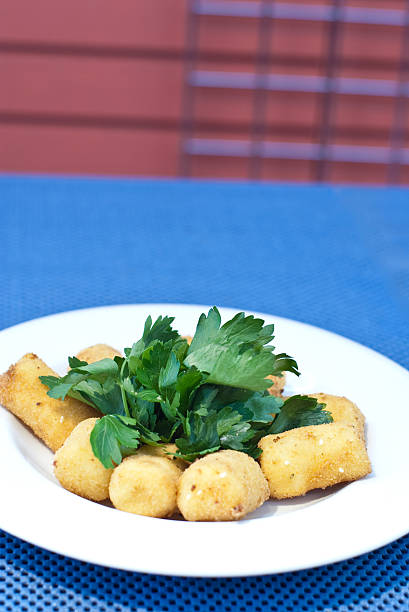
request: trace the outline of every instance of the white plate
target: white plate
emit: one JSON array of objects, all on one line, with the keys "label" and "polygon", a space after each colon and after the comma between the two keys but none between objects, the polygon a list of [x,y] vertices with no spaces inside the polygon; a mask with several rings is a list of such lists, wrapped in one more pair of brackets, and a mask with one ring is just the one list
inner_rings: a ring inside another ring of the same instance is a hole
[{"label": "white plate", "polygon": [[[259,315],[268,322],[276,323],[276,346],[297,358],[302,375],[299,379],[291,375],[286,389],[288,393],[321,391],[346,396],[357,403],[367,418],[368,449],[374,472],[364,480],[285,502],[270,501],[244,520],[230,523],[193,523],[131,515],[78,497],[61,488],[52,473],[52,453],[14,417],[0,407],[0,488],[2,495],[0,506],[0,527],[16,536],[47,549],[76,559],[121,569],[160,574],[191,576],[236,576],[266,574],[301,569],[338,561],[370,551],[409,532],[409,461],[408,444],[409,420],[409,373],[398,365],[370,349],[326,331],[297,322],[269,315]],[[119,348],[129,345],[140,336],[146,316],[163,314],[176,315],[176,328],[183,334],[193,334],[198,315],[209,307],[165,304],[139,304],[74,311],[37,319],[0,332],[0,373],[27,352],[35,352],[60,373],[66,369],[66,357],[91,344],[105,342]],[[229,319],[237,310],[221,309],[223,320]]]}]

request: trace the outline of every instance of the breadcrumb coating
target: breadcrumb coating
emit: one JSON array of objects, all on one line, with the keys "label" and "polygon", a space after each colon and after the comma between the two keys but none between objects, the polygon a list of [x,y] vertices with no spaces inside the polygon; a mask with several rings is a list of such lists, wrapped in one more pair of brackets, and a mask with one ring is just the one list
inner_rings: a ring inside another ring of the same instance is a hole
[{"label": "breadcrumb coating", "polygon": [[268,481],[271,497],[278,499],[289,498],[303,495],[313,489],[319,488],[323,489],[338,483],[352,481],[362,478],[371,472],[371,465],[362,436],[353,426],[339,422],[297,428],[278,434],[273,434],[263,437],[258,444],[263,451],[260,460],[261,469]]},{"label": "breadcrumb coating", "polygon": [[276,376],[270,375],[266,377],[270,379],[271,379],[273,383],[271,387],[267,389],[271,396],[272,395],[280,397],[283,393],[286,382],[286,377],[284,372],[282,376]]},{"label": "breadcrumb coating", "polygon": [[145,453],[143,449],[135,454],[123,460],[121,464],[114,470],[109,487],[109,496],[111,501],[116,508],[123,511],[140,515],[162,518],[172,516],[177,510],[176,500],[177,488],[177,483],[182,471],[170,460],[162,456],[156,456]]},{"label": "breadcrumb coating", "polygon": [[191,521],[227,521],[240,519],[260,506],[269,496],[269,490],[267,482],[257,462],[246,454],[235,450],[223,450],[208,455],[195,461],[191,466],[184,471],[178,483],[178,507],[185,519]]},{"label": "breadcrumb coating", "polygon": [[54,464],[54,474],[64,488],[85,498],[96,501],[103,501],[109,497],[109,483],[113,470],[105,468],[93,452],[90,441],[90,435],[98,418],[89,418],[78,424],[55,455]]},{"label": "breadcrumb coating", "polygon": [[357,406],[357,405],[345,397],[338,396],[321,393],[309,394],[309,397],[316,398],[319,403],[326,403],[326,409],[331,413],[334,422],[340,422],[354,427],[364,439],[365,418],[364,416]]},{"label": "breadcrumb coating", "polygon": [[29,353],[24,356],[5,373],[0,376],[0,403],[32,429],[35,434],[54,452],[61,446],[77,424],[85,419],[99,415],[91,406],[72,398],[68,397],[63,401],[51,398],[47,394],[48,388],[40,382],[39,376],[59,376],[33,353]]},{"label": "breadcrumb coating", "polygon": [[116,356],[121,356],[121,353],[114,348],[106,344],[96,344],[89,347],[83,349],[77,353],[76,357],[81,360],[85,361],[89,364],[107,358],[112,359]]}]

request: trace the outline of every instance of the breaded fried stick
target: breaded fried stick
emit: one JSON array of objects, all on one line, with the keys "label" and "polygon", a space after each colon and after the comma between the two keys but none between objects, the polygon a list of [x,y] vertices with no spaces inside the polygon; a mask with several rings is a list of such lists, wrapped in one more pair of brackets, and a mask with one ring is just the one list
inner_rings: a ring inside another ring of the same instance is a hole
[{"label": "breaded fried stick", "polygon": [[263,472],[268,481],[271,497],[278,499],[289,498],[302,495],[315,488],[325,488],[338,483],[352,481],[362,478],[371,472],[371,466],[363,438],[353,426],[338,422],[297,428],[278,434],[272,434],[264,437],[260,440],[259,445],[263,452],[260,458],[260,464]]},{"label": "breaded fried stick", "polygon": [[246,454],[242,452],[233,450],[221,450],[197,460],[188,468],[184,471],[178,483],[178,496],[177,501],[179,509],[186,520],[193,521],[228,521],[240,519],[263,504],[269,496],[268,484],[257,462]]},{"label": "breaded fried stick", "polygon": [[86,361],[88,364],[96,362],[106,358],[112,359],[116,356],[121,356],[121,353],[114,348],[106,344],[96,344],[89,347],[83,349],[77,353],[76,357],[82,361]]},{"label": "breaded fried stick", "polygon": [[61,447],[64,442],[76,425],[85,419],[98,416],[97,412],[91,407],[86,404],[67,396],[64,401],[51,398],[47,394],[47,387],[41,383],[38,376],[58,375],[34,354],[30,353],[24,356],[5,373],[0,376],[0,403],[32,429],[35,434],[54,452]]},{"label": "breaded fried stick", "polygon": [[93,452],[90,441],[90,435],[98,418],[89,418],[78,424],[55,455],[54,464],[54,474],[64,488],[85,498],[96,501],[103,501],[109,497],[109,484],[113,469],[105,468]]},{"label": "breaded fried stick", "polygon": [[309,394],[309,397],[316,398],[319,403],[326,403],[326,410],[330,412],[334,422],[340,422],[354,427],[364,439],[365,417],[359,409],[356,404],[344,397],[336,396],[323,393],[319,393],[315,394]]}]

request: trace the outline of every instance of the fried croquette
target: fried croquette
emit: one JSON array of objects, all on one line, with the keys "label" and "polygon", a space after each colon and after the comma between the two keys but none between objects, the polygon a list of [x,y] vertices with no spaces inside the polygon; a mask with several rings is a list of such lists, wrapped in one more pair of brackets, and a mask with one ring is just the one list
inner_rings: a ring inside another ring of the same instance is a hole
[{"label": "fried croquette", "polygon": [[344,397],[336,396],[323,393],[319,393],[315,394],[309,394],[309,397],[316,398],[319,403],[326,403],[326,410],[330,412],[334,422],[340,422],[355,427],[362,437],[364,438],[365,417],[359,409],[356,404]]},{"label": "fried croquette", "polygon": [[178,494],[177,501],[179,509],[186,520],[193,521],[227,521],[240,519],[263,504],[269,496],[268,484],[257,462],[245,453],[233,450],[221,450],[197,460],[184,471],[178,482]]},{"label": "fried croquette", "polygon": [[47,387],[41,383],[38,376],[58,375],[34,354],[30,353],[24,356],[5,373],[0,376],[0,403],[32,429],[35,434],[52,450],[55,451],[60,448],[73,429],[84,419],[97,416],[97,412],[91,407],[75,399],[68,397],[63,401],[51,398],[47,394]]},{"label": "fried croquette", "polygon": [[172,516],[177,510],[176,500],[177,490],[177,482],[182,472],[172,461],[163,456],[156,456],[146,453],[143,449],[135,454],[123,460],[121,464],[115,468],[109,486],[109,496],[112,503],[119,510],[140,515],[162,518]]},{"label": "fried croquette", "polygon": [[86,361],[88,364],[96,362],[106,358],[112,359],[116,356],[121,356],[121,353],[114,348],[108,345],[104,344],[96,344],[89,347],[83,349],[77,353],[76,357],[82,361]]},{"label": "fried croquette", "polygon": [[65,441],[61,448],[56,452],[54,462],[54,474],[64,488],[85,498],[96,501],[103,501],[109,497],[109,483],[113,470],[105,468],[93,452],[90,441],[90,435],[98,418],[89,418],[78,424]]},{"label": "fried croquette", "polygon": [[271,380],[273,382],[272,386],[268,388],[268,391],[270,395],[278,396],[278,397],[282,395],[285,386],[286,380],[284,372],[282,376],[278,376],[270,375],[266,377]]},{"label": "fried croquette", "polygon": [[319,488],[323,489],[338,483],[352,481],[362,478],[371,472],[371,466],[363,438],[353,426],[338,422],[297,428],[278,434],[272,434],[264,437],[260,440],[259,445],[263,452],[260,458],[261,469],[268,481],[271,497],[278,499],[290,498],[302,495],[313,489]]},{"label": "fried croquette", "polygon": [[145,445],[140,448],[139,451],[140,454],[146,454],[151,456],[155,456],[164,457],[171,461],[175,465],[182,471],[188,467],[189,463],[183,459],[174,455],[174,453],[178,450],[176,444],[168,443],[161,446],[153,446]]}]

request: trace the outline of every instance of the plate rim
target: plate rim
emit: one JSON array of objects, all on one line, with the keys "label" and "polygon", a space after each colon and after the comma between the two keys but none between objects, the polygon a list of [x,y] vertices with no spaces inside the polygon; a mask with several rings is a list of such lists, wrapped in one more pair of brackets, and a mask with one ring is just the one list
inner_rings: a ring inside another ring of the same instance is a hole
[{"label": "plate rim", "polygon": [[[81,556],[69,554],[59,546],[45,546],[38,538],[22,535],[16,530],[3,527],[5,531],[16,537],[46,550],[82,561],[106,567],[112,567],[123,570],[171,576],[208,577],[234,577],[263,575],[308,569],[357,557],[370,551],[375,550],[393,541],[406,534],[409,529],[409,525],[402,529],[395,529],[393,536],[387,535],[382,538],[378,538],[375,546],[370,545],[346,557],[344,554],[336,555],[319,562],[308,565],[294,563],[290,566],[284,566],[279,569],[266,568],[265,571],[254,570],[221,572],[198,573],[193,570],[189,573],[178,571],[165,571],[159,567],[146,569],[119,563],[108,565],[103,562],[99,563],[94,556]],[[43,322],[51,318],[56,319],[67,315],[86,314],[96,310],[113,310],[124,307],[141,309],[152,307],[167,309],[189,309],[193,308],[205,310],[211,307],[199,304],[173,303],[127,303],[76,309],[58,312],[24,321],[0,330],[0,338],[5,333],[11,333],[18,328],[29,325],[35,322]],[[376,357],[387,361],[394,368],[401,371],[405,376],[409,376],[409,372],[405,367],[379,352],[356,341],[326,329],[293,319],[245,309],[245,312],[258,316],[272,318],[278,322],[283,321],[292,325],[298,325],[307,328],[311,331],[317,331],[333,337],[338,341],[342,341],[370,352]],[[219,306],[221,310],[228,313],[242,311],[236,308]],[[81,502],[86,501],[62,489],[62,493],[71,495]],[[15,416],[5,413],[11,422],[15,422]],[[157,520],[150,517],[137,517],[157,522]],[[228,523],[207,523],[207,525],[223,525]],[[202,523],[186,523],[191,526],[204,524]],[[308,507],[303,509],[304,514],[308,509]],[[240,521],[236,525],[244,522]],[[42,476],[43,480],[47,479]]]},{"label": "plate rim", "polygon": [[[16,329],[22,326],[47,319],[68,315],[93,311],[98,310],[117,309],[125,307],[146,307],[144,306],[179,308],[195,308],[208,310],[214,306],[195,303],[175,302],[137,302],[133,303],[129,302],[95,306],[72,309],[65,311],[59,311],[22,321],[18,323],[0,329],[0,334]],[[300,320],[263,312],[256,310],[216,305],[219,310],[235,312],[245,312],[260,317],[270,317],[279,321],[290,322],[294,324],[314,330],[318,330],[323,333],[335,337],[339,340],[350,343],[383,358],[409,375],[409,369],[381,352],[358,341],[320,326]]]}]

